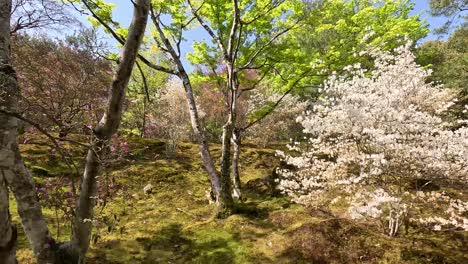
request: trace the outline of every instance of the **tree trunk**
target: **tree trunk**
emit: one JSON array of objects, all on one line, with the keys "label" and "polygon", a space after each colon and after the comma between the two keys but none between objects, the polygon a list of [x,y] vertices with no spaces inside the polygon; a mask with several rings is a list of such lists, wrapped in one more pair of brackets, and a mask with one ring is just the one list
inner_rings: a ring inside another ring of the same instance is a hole
[{"label": "tree trunk", "polygon": [[219,208],[223,210],[219,213],[225,216],[232,214],[233,204],[234,206],[231,191],[230,166],[231,156],[230,158],[231,152],[231,140],[233,123],[232,122],[232,116],[230,115],[227,123],[223,126],[222,145],[221,168],[221,175],[220,179],[221,191],[221,195],[225,201],[224,208]]},{"label": "tree trunk", "polygon": [[[6,125],[10,123],[15,123],[7,116],[0,113],[0,138],[1,142],[0,157],[0,241],[0,263],[16,263],[16,238],[13,238],[13,233],[14,227],[11,223],[11,217],[9,211],[9,195],[7,183],[4,174],[5,169],[9,170],[14,167],[14,163],[13,156],[8,147],[12,140],[17,140],[12,135],[8,136],[9,131]],[[11,1],[2,1],[0,5],[0,66],[2,71],[0,73],[0,83],[1,87],[0,94],[0,104],[3,110],[7,110],[11,111],[13,100],[9,100],[10,93],[17,94],[16,87],[10,87],[16,84],[11,75],[7,70],[13,70],[10,66],[10,52],[9,48],[10,42],[10,23]]]},{"label": "tree trunk", "polygon": [[11,264],[17,263],[16,258],[16,229],[11,223],[11,217],[9,211],[9,196],[8,189],[5,178],[2,171],[0,175],[0,263]]},{"label": "tree trunk", "polygon": [[[42,210],[38,200],[34,183],[31,175],[22,161],[17,142],[18,130],[18,119],[4,113],[0,115],[0,177],[1,185],[0,189],[2,202],[0,212],[1,224],[0,245],[2,248],[0,263],[10,263],[14,257],[15,253],[15,229],[11,225],[8,210],[8,197],[7,184],[15,195],[17,203],[18,212],[21,218],[23,227],[39,264],[48,263],[54,263],[54,255],[52,249],[54,242],[50,235],[47,225],[42,214]],[[1,110],[9,112],[17,113],[20,91],[17,83],[15,71],[10,64],[10,18],[11,0],[0,2],[0,100]]]},{"label": "tree trunk", "polygon": [[238,87],[238,83],[237,76],[233,69],[233,65],[232,62],[227,64],[228,77],[227,84],[227,90],[230,95],[228,106],[229,108],[228,120],[223,127],[222,144],[221,169],[221,183],[223,194],[229,202],[229,207],[228,209],[232,210],[233,204],[230,172],[231,166],[231,142],[236,121],[237,105],[238,93],[237,95]]},{"label": "tree trunk", "polygon": [[212,196],[215,200],[215,202],[220,208],[224,208],[225,202],[221,194],[222,193],[221,189],[220,178],[215,166],[211,155],[209,149],[209,145],[204,131],[201,127],[198,112],[189,77],[183,68],[179,67],[179,76],[182,80],[186,95],[188,105],[192,128],[197,139],[198,145],[199,145],[200,153],[204,166],[210,178],[212,190]]},{"label": "tree trunk", "polygon": [[93,130],[94,133],[90,148],[87,155],[84,174],[83,175],[78,203],[75,214],[76,214],[73,233],[73,247],[77,249],[79,253],[79,263],[85,263],[85,256],[89,247],[92,227],[93,215],[93,210],[96,202],[97,188],[97,177],[100,173],[101,167],[101,161],[104,157],[107,144],[112,136],[117,130],[120,124],[121,120],[126,90],[145,30],[148,17],[150,0],[136,0],[134,7],[133,17],[128,36],[121,53],[120,61],[114,74],[109,93],[106,110],[100,121]]},{"label": "tree trunk", "polygon": [[232,169],[232,173],[233,193],[233,197],[239,200],[242,200],[241,188],[241,184],[239,172],[239,160],[240,156],[241,138],[241,133],[238,129],[234,129],[232,139],[233,148]]},{"label": "tree trunk", "polygon": [[153,22],[164,45],[167,51],[166,51],[172,58],[177,67],[177,72],[175,73],[182,81],[186,96],[192,128],[198,143],[202,160],[211,182],[211,197],[214,199],[217,206],[217,216],[222,217],[230,213],[233,204],[230,192],[226,196],[224,182],[218,173],[209,150],[209,146],[205,132],[202,128],[199,118],[195,99],[189,76],[186,71],[178,53],[171,44],[161,27],[159,17],[152,12],[151,15]]},{"label": "tree trunk", "polygon": [[143,111],[142,126],[140,132],[140,137],[143,138],[145,137],[146,122],[147,106],[147,99],[145,96],[143,99]]}]

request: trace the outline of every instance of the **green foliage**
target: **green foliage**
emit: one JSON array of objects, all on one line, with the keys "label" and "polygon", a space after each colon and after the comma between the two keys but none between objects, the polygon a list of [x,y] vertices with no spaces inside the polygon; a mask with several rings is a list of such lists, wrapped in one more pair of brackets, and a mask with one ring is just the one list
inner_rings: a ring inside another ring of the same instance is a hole
[{"label": "green foliage", "polygon": [[[114,23],[112,19],[112,14],[113,10],[116,6],[116,5],[112,3],[108,3],[102,0],[85,0],[81,1],[75,0],[70,1],[73,2],[81,2],[83,6],[83,7],[88,8],[101,20],[105,23],[108,24]],[[88,19],[94,27],[98,27],[100,26],[100,22],[96,19],[92,17],[88,17]]]},{"label": "green foliage", "polygon": [[463,114],[463,105],[468,102],[468,84],[467,86],[468,75],[466,68],[468,64],[468,26],[462,26],[453,32],[447,41],[443,41],[439,40],[426,42],[419,47],[416,51],[417,61],[420,65],[431,68],[434,71],[427,81],[442,83],[447,88],[452,90],[459,95],[459,101],[457,104],[456,114],[459,115]]},{"label": "green foliage", "polygon": [[[140,70],[137,66],[133,68],[132,76],[127,89],[127,109],[123,114],[121,131],[126,135],[144,136],[149,122],[149,118],[156,113],[154,113],[154,107],[157,102],[159,92],[164,85],[166,84],[169,77],[167,74],[157,71],[140,62],[139,64]],[[159,61],[163,64],[166,63],[161,53],[155,52],[146,57],[155,61]]]},{"label": "green foliage", "polygon": [[460,20],[462,20],[466,27],[466,22],[468,17],[465,12],[468,11],[468,1],[464,0],[430,0],[430,11],[431,15],[439,17],[446,17],[447,21],[440,27],[435,29],[434,32],[438,34],[447,34],[450,30],[453,24],[455,24]]},{"label": "green foliage", "polygon": [[276,105],[274,104],[277,102],[266,101],[262,107],[250,113],[250,114],[248,117],[248,123],[252,122],[265,116],[274,110]]},{"label": "green foliage", "polygon": [[[419,19],[419,16],[409,16],[413,6],[408,0],[384,0],[378,1],[356,0],[350,1],[336,0],[313,2],[307,5],[301,26],[292,32],[287,38],[283,39],[284,49],[276,56],[288,58],[281,68],[281,79],[296,79],[305,76],[301,82],[304,88],[302,92],[308,94],[316,93],[315,87],[334,71],[340,71],[345,66],[360,63],[362,67],[369,68],[372,64],[369,58],[359,56],[359,52],[367,49],[369,45],[382,47],[385,51],[399,46],[404,36],[414,41],[424,37],[428,32],[427,25]],[[283,83],[278,77],[276,79],[282,87]]]},{"label": "green foliage", "polygon": [[[277,49],[282,47],[275,44],[275,40],[284,35],[297,22],[295,16],[302,11],[302,5],[301,1],[289,0],[274,1],[262,0],[261,1],[239,2],[240,18],[241,24],[238,29],[233,46],[238,49],[234,59],[234,68],[240,68],[239,75],[241,83],[246,82],[245,77],[242,72],[242,66],[249,66],[246,68],[257,68],[261,72],[271,70],[269,67],[264,67],[269,57],[278,52]],[[224,83],[226,77],[221,74],[213,74],[209,76],[205,73],[218,73],[223,71],[223,68],[218,65],[225,63],[223,52],[219,46],[218,40],[225,49],[228,49],[229,40],[232,26],[235,7],[232,1],[209,0],[211,1],[193,1],[195,8],[202,6],[197,12],[207,25],[211,28],[218,39],[211,39],[211,41],[203,41],[194,43],[194,52],[188,54],[187,59],[201,70],[193,74],[196,79],[205,81],[209,78],[214,78],[219,83]]]},{"label": "green foliage", "polygon": [[428,81],[442,82],[446,87],[468,95],[468,89],[466,82],[468,76],[465,69],[468,64],[468,40],[467,36],[468,32],[468,27],[462,27],[454,32],[447,41],[440,41],[440,40],[424,42],[417,50],[417,62],[421,65],[431,67],[434,72]]}]

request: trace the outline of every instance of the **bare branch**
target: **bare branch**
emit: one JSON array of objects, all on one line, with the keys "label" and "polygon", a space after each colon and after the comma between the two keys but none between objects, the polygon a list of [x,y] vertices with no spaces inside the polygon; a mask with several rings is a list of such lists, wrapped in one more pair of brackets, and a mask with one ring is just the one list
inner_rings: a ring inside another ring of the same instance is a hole
[{"label": "bare branch", "polygon": [[266,117],[270,114],[274,112],[278,106],[286,96],[287,95],[294,89],[301,80],[307,76],[308,71],[306,71],[298,78],[293,83],[273,105],[267,112],[263,113],[260,117],[253,121],[249,123],[245,126],[239,129],[240,131],[244,131],[263,120]]},{"label": "bare branch", "polygon": [[79,21],[76,19],[68,12],[64,3],[59,1],[49,0],[32,1],[30,0],[12,0],[11,20],[10,35],[13,35],[22,30],[44,28],[48,28],[57,29],[71,25],[79,24]]},{"label": "bare branch", "polygon": [[255,60],[258,56],[260,56],[265,49],[276,40],[281,36],[293,29],[299,22],[300,21],[296,21],[293,26],[287,28],[281,31],[274,36],[268,41],[265,43],[258,49],[253,54],[247,62],[242,66],[237,69],[236,70],[236,71],[240,71],[246,69],[251,66],[251,65]]},{"label": "bare branch", "polygon": [[[94,19],[95,18],[120,44],[124,45],[126,41],[124,37],[116,33],[115,30],[102,20],[92,9],[87,2],[87,0],[82,0],[83,3]],[[139,59],[145,64],[149,67],[159,71],[174,75],[177,75],[177,71],[152,63],[143,56],[140,54],[138,54],[138,59]]]},{"label": "bare branch", "polygon": [[137,67],[142,78],[143,83],[143,87],[148,101],[149,102],[151,103],[152,101],[149,94],[148,86],[146,77],[141,67],[141,66],[137,60],[135,63]]},{"label": "bare branch", "polygon": [[190,0],[188,0],[188,3],[194,16],[200,24],[210,36],[212,39],[216,41],[225,59],[228,60],[228,54],[226,49],[223,43],[221,38],[218,37],[208,24],[207,25],[200,16],[199,17],[198,11],[205,2],[203,2],[201,6],[197,9],[194,8]]},{"label": "bare branch", "polygon": [[66,155],[63,151],[63,150],[58,141],[64,141],[68,142],[85,147],[89,149],[91,147],[90,146],[74,140],[62,138],[55,137],[53,136],[49,133],[37,123],[27,118],[20,114],[15,112],[11,112],[6,110],[0,109],[0,113],[10,116],[14,117],[27,123],[31,125],[44,135],[52,142],[56,149],[57,149],[69,168],[71,170],[75,169],[76,172],[80,172],[79,171],[76,165],[73,161],[70,155]]}]

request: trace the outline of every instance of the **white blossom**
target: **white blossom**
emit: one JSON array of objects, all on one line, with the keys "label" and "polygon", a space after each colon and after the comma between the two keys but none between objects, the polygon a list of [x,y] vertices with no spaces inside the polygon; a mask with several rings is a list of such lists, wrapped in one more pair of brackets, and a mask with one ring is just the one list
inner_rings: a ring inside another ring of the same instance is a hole
[{"label": "white blossom", "polygon": [[[431,226],[435,230],[441,230],[443,225],[467,230],[467,203],[439,192],[427,193],[426,188],[429,183],[437,184],[443,181],[457,182],[465,186],[468,181],[468,129],[466,125],[455,130],[453,124],[446,117],[446,112],[455,103],[454,94],[440,86],[425,81],[431,72],[416,65],[409,43],[396,49],[393,54],[374,49],[366,53],[374,58],[374,69],[366,74],[359,65],[347,67],[348,76],[333,75],[325,82],[323,95],[315,104],[312,111],[305,113],[296,119],[303,125],[303,131],[309,137],[305,145],[290,144],[290,150],[300,151],[300,155],[287,155],[282,153],[283,160],[297,168],[293,171],[281,170],[280,189],[295,201],[307,205],[314,205],[325,199],[327,191],[333,190],[354,195],[349,210],[350,217],[357,219],[365,217],[379,218],[384,217],[388,220],[390,233],[396,234],[402,218],[410,207],[421,206],[426,202],[426,208],[435,208],[431,203],[440,203],[445,205],[447,210],[433,210],[425,215],[415,216],[415,220]],[[427,183],[410,190],[407,186],[419,180]],[[467,120],[456,120],[461,124],[466,124]]]}]

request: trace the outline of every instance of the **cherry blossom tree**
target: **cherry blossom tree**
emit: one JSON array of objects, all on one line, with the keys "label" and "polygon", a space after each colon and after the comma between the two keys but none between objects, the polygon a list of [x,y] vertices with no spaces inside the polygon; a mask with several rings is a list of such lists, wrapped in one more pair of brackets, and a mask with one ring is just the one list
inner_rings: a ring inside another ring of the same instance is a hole
[{"label": "cherry blossom tree", "polygon": [[431,72],[416,65],[409,43],[396,49],[393,54],[375,49],[365,52],[374,59],[374,70],[362,70],[359,64],[345,67],[348,74],[330,77],[323,87],[323,95],[314,105],[312,110],[297,118],[304,128],[303,132],[309,136],[306,142],[294,142],[290,144],[290,153],[278,153],[289,164],[295,166],[294,170],[280,169],[279,188],[296,202],[308,205],[327,204],[341,199],[349,205],[348,215],[353,219],[376,218],[382,221],[385,232],[391,236],[396,235],[401,225],[408,219],[425,224],[439,231],[444,227],[468,230],[468,220],[466,214],[468,203],[459,197],[460,190],[449,194],[442,191],[443,187],[466,186],[468,178],[468,120],[456,120],[461,126],[454,131],[450,119],[444,116],[455,102],[455,95],[441,86],[425,82]]}]

